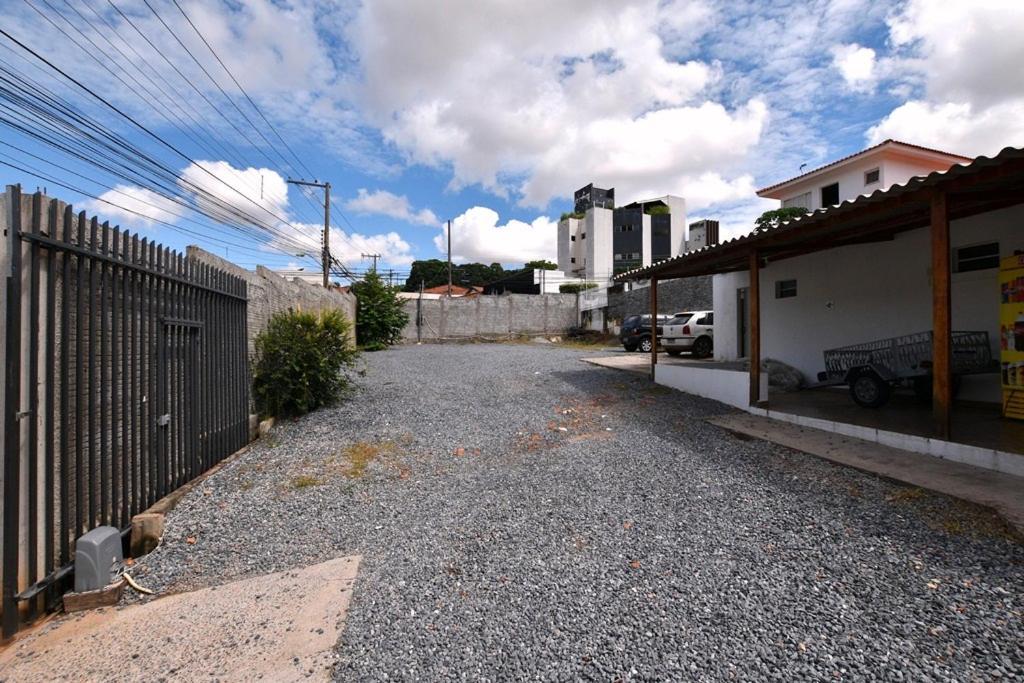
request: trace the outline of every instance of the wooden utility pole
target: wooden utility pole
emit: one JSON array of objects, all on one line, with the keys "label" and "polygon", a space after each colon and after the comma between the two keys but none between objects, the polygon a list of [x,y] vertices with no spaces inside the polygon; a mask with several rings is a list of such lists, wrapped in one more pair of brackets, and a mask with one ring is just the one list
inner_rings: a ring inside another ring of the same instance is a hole
[{"label": "wooden utility pole", "polygon": [[447,225],[447,234],[448,252],[447,256],[448,262],[448,280],[447,295],[450,299],[452,295],[452,269],[451,246],[451,220],[448,220]]},{"label": "wooden utility pole", "polygon": [[659,340],[657,329],[658,321],[657,309],[658,311],[658,301],[657,297],[658,291],[658,277],[652,277],[650,283],[651,335],[651,340],[650,371],[652,380],[656,380],[657,348]]},{"label": "wooden utility pole", "polygon": [[317,181],[309,181],[288,179],[286,183],[323,188],[325,194],[324,203],[324,224],[322,240],[322,253],[321,257],[322,263],[323,278],[322,283],[324,288],[329,288],[329,274],[331,259],[329,247],[330,221],[330,188],[331,186],[329,182],[321,183]]}]

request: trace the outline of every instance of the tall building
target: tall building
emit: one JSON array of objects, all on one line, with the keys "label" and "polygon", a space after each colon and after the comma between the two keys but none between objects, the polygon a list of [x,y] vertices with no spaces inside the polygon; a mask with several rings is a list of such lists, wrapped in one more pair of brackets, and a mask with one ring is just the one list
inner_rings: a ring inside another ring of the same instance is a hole
[{"label": "tall building", "polygon": [[670,195],[637,201],[620,207],[615,207],[615,189],[602,189],[590,184],[574,193],[574,213],[563,215],[558,227],[558,266],[563,272],[593,281],[602,282],[621,272],[676,256],[687,249],[687,235],[684,198]]}]

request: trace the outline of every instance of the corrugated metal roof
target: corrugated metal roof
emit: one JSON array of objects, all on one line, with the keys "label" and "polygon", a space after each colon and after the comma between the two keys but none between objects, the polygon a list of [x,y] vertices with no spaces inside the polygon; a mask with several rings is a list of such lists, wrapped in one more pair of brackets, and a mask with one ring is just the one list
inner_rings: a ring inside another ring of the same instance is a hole
[{"label": "corrugated metal roof", "polygon": [[[953,166],[945,171],[937,171],[925,176],[914,177],[902,185],[897,184],[885,190],[877,190],[869,195],[861,195],[854,199],[845,201],[838,205],[817,210],[806,215],[780,224],[776,227],[760,230],[710,246],[688,252],[652,265],[627,271],[615,277],[616,281],[645,279],[691,259],[702,258],[706,255],[731,251],[785,231],[812,228],[826,219],[859,211],[866,207],[897,199],[923,188],[955,183],[959,179],[971,176],[985,169],[1001,165],[1012,160],[1024,159],[1024,148],[1007,147],[993,157],[979,156],[969,164]],[[1024,204],[1024,195],[1020,199]]]},{"label": "corrugated metal roof", "polygon": [[861,156],[868,154],[888,145],[898,145],[909,148],[960,159],[966,161],[971,161],[970,157],[966,157],[944,151],[891,139],[887,140],[865,149],[843,157],[784,181],[779,182],[756,191],[757,196],[810,176],[824,170],[847,162]]}]

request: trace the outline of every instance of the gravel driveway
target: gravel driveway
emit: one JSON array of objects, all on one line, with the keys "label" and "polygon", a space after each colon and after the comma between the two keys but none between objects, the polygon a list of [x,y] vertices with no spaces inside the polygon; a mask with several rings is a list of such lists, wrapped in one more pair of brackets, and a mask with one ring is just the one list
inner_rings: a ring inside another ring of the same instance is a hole
[{"label": "gravel driveway", "polygon": [[142,560],[134,573],[140,581],[160,589],[183,590],[357,553],[364,557],[338,654],[338,680],[552,679],[817,680],[1024,680],[1024,549],[984,512],[759,441],[742,440],[701,420],[728,410],[720,404],[654,387],[641,376],[597,368],[578,362],[592,352],[535,344],[411,345],[366,356],[367,371],[357,398],[283,426],[192,492],[170,516],[163,546]]}]

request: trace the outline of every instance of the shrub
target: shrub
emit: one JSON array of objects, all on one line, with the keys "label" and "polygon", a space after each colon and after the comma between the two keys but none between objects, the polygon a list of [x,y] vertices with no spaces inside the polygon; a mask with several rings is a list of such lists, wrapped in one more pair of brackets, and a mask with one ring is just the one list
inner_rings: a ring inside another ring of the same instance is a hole
[{"label": "shrub", "polygon": [[257,408],[261,414],[284,417],[300,415],[335,402],[350,385],[349,371],[354,367],[359,352],[353,346],[351,324],[341,312],[333,310],[319,314],[292,310],[272,316],[266,329],[258,335],[255,341],[256,355],[253,376],[253,389]]},{"label": "shrub", "polygon": [[569,218],[578,219],[582,219],[586,216],[584,212],[563,212],[560,217],[560,221],[565,220]]},{"label": "shrub", "polygon": [[645,212],[646,214],[654,216],[655,215],[667,215],[671,213],[669,206],[657,204],[655,205],[650,205],[646,207]]},{"label": "shrub", "polygon": [[559,285],[559,293],[579,293],[586,290],[592,289],[597,287],[598,283],[568,283]]},{"label": "shrub", "polygon": [[367,351],[381,350],[401,340],[401,333],[408,321],[408,317],[403,308],[403,302],[398,296],[399,288],[387,286],[376,272],[371,271],[360,281],[353,284],[351,290],[357,298],[357,318],[356,331],[357,343]]}]

